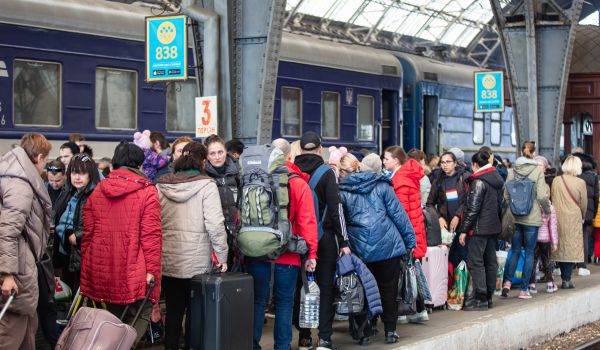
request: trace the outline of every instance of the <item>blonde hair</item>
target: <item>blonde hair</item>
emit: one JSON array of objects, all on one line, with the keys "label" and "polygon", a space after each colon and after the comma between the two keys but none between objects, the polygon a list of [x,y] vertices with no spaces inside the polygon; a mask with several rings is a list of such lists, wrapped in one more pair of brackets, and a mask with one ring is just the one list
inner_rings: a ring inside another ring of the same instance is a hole
[{"label": "blonde hair", "polygon": [[347,154],[342,157],[337,165],[336,165],[339,170],[348,173],[358,172],[360,169],[360,163],[356,157],[351,154]]},{"label": "blonde hair", "polygon": [[302,151],[301,149],[300,142],[298,139],[297,141],[295,141],[290,144],[289,161],[293,163],[295,160],[296,156],[300,155]]},{"label": "blonde hair", "polygon": [[565,160],[562,165],[562,172],[565,174],[575,176],[579,176],[582,172],[582,163],[580,159],[578,157],[570,155]]}]

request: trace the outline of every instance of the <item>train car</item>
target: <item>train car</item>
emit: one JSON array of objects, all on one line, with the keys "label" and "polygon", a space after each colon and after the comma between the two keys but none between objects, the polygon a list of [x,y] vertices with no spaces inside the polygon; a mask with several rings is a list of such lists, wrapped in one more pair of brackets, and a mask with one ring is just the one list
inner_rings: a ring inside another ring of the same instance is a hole
[{"label": "train car", "polygon": [[418,148],[429,154],[439,154],[452,147],[458,147],[467,153],[474,153],[482,146],[487,145],[501,155],[515,157],[515,138],[511,107],[507,107],[503,113],[474,113],[474,72],[479,71],[476,67],[442,61],[426,57],[403,53],[395,53],[403,67],[404,98],[403,103],[403,130],[404,140],[403,145],[405,149]]},{"label": "train car", "polygon": [[282,137],[296,140],[305,131],[311,130],[321,134],[325,145],[342,145],[355,149],[379,150],[390,145],[398,144],[400,137],[402,86],[402,68],[398,60],[388,52],[360,46],[343,44],[284,32],[281,48],[273,120],[273,138]]},{"label": "train car", "polygon": [[149,84],[144,81],[145,74],[144,17],[153,15],[149,8],[95,0],[34,1],[28,0],[3,0],[0,15],[0,125],[0,150],[5,153],[25,132],[41,132],[54,143],[53,155],[58,152],[57,145],[66,141],[70,132],[82,132],[95,150],[96,156],[111,156],[116,141],[131,140],[135,131],[147,129],[164,132],[170,139],[194,132],[193,99],[197,94],[193,77],[194,71],[190,69],[191,80],[166,85],[162,83]]}]

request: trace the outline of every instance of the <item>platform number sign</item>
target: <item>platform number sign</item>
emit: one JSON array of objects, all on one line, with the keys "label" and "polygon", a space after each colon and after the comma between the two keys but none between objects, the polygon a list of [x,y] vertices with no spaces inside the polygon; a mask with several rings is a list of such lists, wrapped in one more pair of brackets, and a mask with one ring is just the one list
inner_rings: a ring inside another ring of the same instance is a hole
[{"label": "platform number sign", "polygon": [[180,15],[176,16],[168,16],[146,17],[146,82],[183,80],[187,79],[187,39],[186,16]]},{"label": "platform number sign", "polygon": [[207,96],[205,97],[199,97],[195,98],[195,115],[196,137],[204,138],[209,136],[212,134],[218,134],[217,102],[217,96]]},{"label": "platform number sign", "polygon": [[505,107],[504,104],[504,88],[503,71],[490,71],[488,72],[478,72],[474,73],[475,99],[475,112],[504,112]]}]

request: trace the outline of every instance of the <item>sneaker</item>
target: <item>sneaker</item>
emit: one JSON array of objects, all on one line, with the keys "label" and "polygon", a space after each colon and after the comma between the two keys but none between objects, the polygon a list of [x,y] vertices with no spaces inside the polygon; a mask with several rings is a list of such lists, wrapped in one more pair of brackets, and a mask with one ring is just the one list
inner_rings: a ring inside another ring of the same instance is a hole
[{"label": "sneaker", "polygon": [[521,291],[518,296],[519,299],[531,299],[532,297],[529,291]]},{"label": "sneaker", "polygon": [[552,282],[549,282],[547,285],[546,292],[549,293],[553,293],[557,291],[558,291],[558,289],[557,285]]},{"label": "sneaker", "polygon": [[408,318],[406,317],[408,316],[398,316],[397,323],[398,324],[408,324],[409,322]]},{"label": "sneaker", "polygon": [[530,284],[529,287],[529,292],[532,294],[536,294],[537,292],[536,284]]},{"label": "sneaker", "polygon": [[304,339],[299,339],[298,344],[298,349],[301,350],[311,350],[313,349],[313,345],[312,338],[306,338]]},{"label": "sneaker", "polygon": [[385,343],[388,344],[397,343],[399,340],[399,336],[396,331],[386,331],[385,334]]},{"label": "sneaker", "polygon": [[488,310],[489,306],[487,300],[479,300],[474,298],[467,301],[463,309],[465,311],[483,311]]},{"label": "sneaker", "polygon": [[337,350],[337,347],[333,344],[331,340],[327,341],[328,340],[319,339],[319,342],[317,347],[316,350]]},{"label": "sneaker", "polygon": [[506,281],[503,286],[501,294],[502,297],[508,297],[509,292],[511,287],[511,283],[510,281]]},{"label": "sneaker", "polygon": [[589,269],[585,268],[579,268],[578,271],[578,275],[581,276],[589,276],[591,273]]},{"label": "sneaker", "polygon": [[570,281],[563,281],[561,287],[561,289],[573,289],[575,288],[574,284]]},{"label": "sneaker", "polygon": [[369,337],[364,337],[360,338],[360,339],[358,343],[361,346],[368,346],[369,344]]},{"label": "sneaker", "polygon": [[593,264],[597,266],[600,265],[600,258],[596,257],[594,257],[593,262]]},{"label": "sneaker", "polygon": [[426,310],[421,311],[423,312],[419,312],[411,316],[410,317],[408,322],[411,323],[419,323],[424,322],[429,320],[428,314]]}]

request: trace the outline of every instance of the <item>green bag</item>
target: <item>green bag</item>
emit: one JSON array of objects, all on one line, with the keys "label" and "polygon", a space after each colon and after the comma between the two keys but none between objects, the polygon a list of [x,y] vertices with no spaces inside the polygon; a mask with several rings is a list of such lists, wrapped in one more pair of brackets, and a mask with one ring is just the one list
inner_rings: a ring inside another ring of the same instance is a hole
[{"label": "green bag", "polygon": [[461,261],[455,270],[454,275],[454,282],[452,287],[448,293],[448,308],[452,310],[461,310],[464,303],[467,290],[468,278],[468,270],[465,261]]},{"label": "green bag", "polygon": [[237,237],[237,246],[245,256],[264,259],[277,259],[286,249],[291,237],[291,229],[288,217],[288,172],[283,153],[277,148],[270,145],[248,146],[244,151],[241,158],[241,182],[242,188],[239,196],[240,220],[241,228]]}]

